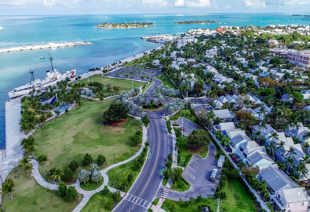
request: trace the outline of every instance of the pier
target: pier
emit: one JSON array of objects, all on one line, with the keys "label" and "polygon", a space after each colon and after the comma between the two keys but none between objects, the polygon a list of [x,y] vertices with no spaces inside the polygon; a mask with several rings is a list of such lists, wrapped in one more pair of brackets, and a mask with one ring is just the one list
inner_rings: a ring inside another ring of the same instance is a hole
[{"label": "pier", "polygon": [[92,43],[90,42],[72,42],[66,43],[68,42],[64,42],[62,43],[51,43],[39,45],[35,45],[16,47],[8,48],[4,49],[0,49],[0,53],[4,53],[20,51],[38,50],[43,49],[52,49],[68,47],[74,47],[79,46],[92,45]]}]

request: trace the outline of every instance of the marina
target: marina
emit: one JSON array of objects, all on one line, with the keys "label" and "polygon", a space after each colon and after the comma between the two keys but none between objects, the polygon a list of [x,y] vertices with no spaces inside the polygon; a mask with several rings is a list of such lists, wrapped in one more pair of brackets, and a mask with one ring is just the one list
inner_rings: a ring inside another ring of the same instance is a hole
[{"label": "marina", "polygon": [[[0,53],[4,53],[20,51],[38,50],[43,49],[52,49],[69,47],[84,46],[88,45],[92,45],[92,43],[90,42],[65,42],[61,43],[51,43],[39,45],[35,45],[16,47],[8,48],[4,49],[0,49]],[[43,59],[42,57],[41,59]]]}]

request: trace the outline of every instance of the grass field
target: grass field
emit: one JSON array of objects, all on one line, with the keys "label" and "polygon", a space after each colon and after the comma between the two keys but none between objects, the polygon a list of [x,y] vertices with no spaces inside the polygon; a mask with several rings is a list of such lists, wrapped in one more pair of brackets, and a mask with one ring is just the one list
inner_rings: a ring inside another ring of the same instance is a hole
[{"label": "grass field", "polygon": [[175,90],[175,87],[165,73],[164,73],[159,76],[155,78],[161,80],[164,86],[168,85],[170,88],[174,88]]},{"label": "grass field", "polygon": [[[223,190],[226,192],[227,196],[226,200],[221,200],[220,205],[220,211],[239,212],[250,212],[257,211],[255,204],[255,202],[250,193],[249,193],[241,182],[237,180],[233,180],[233,181],[229,183],[227,182]],[[196,202],[193,204],[189,204],[187,208],[184,202],[181,205],[177,202],[167,199],[166,200],[163,205],[162,208],[169,212],[177,211],[178,212],[187,212],[189,211],[194,212],[198,212],[202,211],[202,207],[208,206],[210,208],[214,211],[216,211],[217,205],[217,200],[211,198],[207,198],[202,200],[201,202]]]},{"label": "grass field", "polygon": [[[130,162],[114,168],[108,171],[107,174],[109,177],[109,186],[118,189],[122,191],[127,192],[138,176],[143,166],[142,166],[140,170],[137,171],[135,168],[135,164],[138,159],[138,156],[137,158],[131,161]],[[131,172],[133,175],[133,180],[130,182],[128,182],[127,177]],[[126,188],[122,188],[123,183],[127,185]],[[144,164],[147,153],[143,159],[143,164]]]},{"label": "grass field", "polygon": [[82,159],[87,152],[96,160],[97,156],[101,154],[105,156],[107,160],[107,165],[110,165],[114,163],[114,153],[115,155],[115,162],[120,162],[130,157],[136,153],[140,147],[140,145],[133,147],[131,144],[130,137],[134,134],[137,129],[141,129],[141,126],[139,122],[133,119],[129,118],[126,124],[119,127],[115,127],[103,125],[103,121],[102,114],[114,100],[112,99],[101,102],[97,101],[82,101],[82,105],[65,115],[60,117],[36,131],[34,135],[38,155],[42,154],[46,154],[49,160],[44,164],[39,166],[39,169],[43,177],[47,179],[47,170],[54,167],[65,168],[73,159],[81,163]]},{"label": "grass field", "polygon": [[177,138],[177,143],[178,149],[180,152],[178,157],[178,161],[177,162],[178,166],[186,167],[191,159],[193,155],[197,154],[203,158],[205,158],[208,152],[208,146],[207,146],[203,149],[199,151],[193,151],[187,147],[187,142],[185,137],[181,138]]},{"label": "grass field", "polygon": [[195,116],[191,114],[190,110],[188,109],[183,109],[181,110],[176,114],[174,116],[170,117],[170,120],[176,120],[180,117],[182,117],[186,118],[195,123],[197,123],[197,120]]},{"label": "grass field", "polygon": [[[111,84],[112,88],[114,87],[114,86],[122,88],[120,89],[120,93],[126,91],[131,90],[132,88],[132,82],[131,80],[127,80],[111,78],[103,77],[99,75],[94,75],[89,78],[89,82],[95,82],[93,81],[99,82],[104,84],[104,86],[105,94],[112,93],[110,94],[114,94],[113,89],[111,91],[107,91],[107,84]],[[134,81],[133,82],[133,88],[139,87],[144,85],[145,83]],[[88,79],[84,79],[73,83],[71,84],[73,85],[77,83],[83,83],[87,85],[88,83]]]},{"label": "grass field", "polygon": [[[42,212],[40,211],[49,212],[56,212],[54,211],[63,212],[71,212],[77,205],[77,200],[71,203],[65,202],[62,198],[57,195],[57,191],[52,191],[41,187],[29,173],[25,173],[20,166],[12,170],[8,177],[14,181],[15,185],[15,189],[12,194],[14,199],[12,202],[8,195],[3,195],[3,207],[6,212]],[[82,199],[82,195],[79,195],[79,201],[83,200]],[[18,178],[15,177],[17,174]]]},{"label": "grass field", "polygon": [[88,202],[81,211],[84,212],[109,212],[112,210],[108,210],[104,208],[105,202],[111,199],[109,198],[111,197],[101,195],[100,193],[97,193],[93,195]]}]

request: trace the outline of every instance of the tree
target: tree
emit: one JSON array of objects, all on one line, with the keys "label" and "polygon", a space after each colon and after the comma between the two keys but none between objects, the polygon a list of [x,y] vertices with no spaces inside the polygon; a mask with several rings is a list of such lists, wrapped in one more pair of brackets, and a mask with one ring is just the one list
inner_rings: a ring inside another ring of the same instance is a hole
[{"label": "tree", "polygon": [[96,170],[92,173],[92,181],[97,183],[98,185],[98,183],[102,178],[102,176],[100,172]]},{"label": "tree", "polygon": [[101,155],[100,154],[97,158],[97,163],[100,167],[101,166],[106,162],[106,160],[105,156]]},{"label": "tree", "polygon": [[206,131],[202,130],[194,130],[187,138],[188,146],[189,144],[192,148],[197,150],[202,148],[210,144],[211,140],[209,136]]},{"label": "tree", "polygon": [[275,57],[274,57],[270,59],[269,62],[269,63],[275,65],[273,66],[277,66],[281,64],[281,60],[279,58]]},{"label": "tree", "polygon": [[106,122],[118,122],[122,120],[127,118],[128,115],[126,114],[130,111],[129,110],[126,105],[125,105],[121,103],[114,103],[112,104],[111,104],[108,110],[104,112],[103,117],[104,118]]},{"label": "tree", "polygon": [[302,94],[296,91],[293,92],[294,101],[298,103],[302,102],[304,97]]},{"label": "tree", "polygon": [[49,170],[47,175],[51,178],[55,180],[55,181],[58,180],[59,182],[62,176],[62,170],[59,168],[53,168]]},{"label": "tree", "polygon": [[77,161],[74,160],[70,162],[69,167],[72,171],[73,172],[74,172],[78,169],[79,165]]},{"label": "tree", "polygon": [[201,82],[197,82],[194,84],[193,91],[195,95],[199,95],[203,90],[203,84]]},{"label": "tree", "polygon": [[92,164],[91,167],[91,172],[93,173],[95,171],[99,171],[100,169],[100,167],[96,164]]},{"label": "tree", "polygon": [[79,174],[78,173],[78,178],[81,183],[85,183],[89,181],[91,173],[89,171],[85,170],[81,170]]},{"label": "tree", "polygon": [[148,127],[150,121],[149,120],[147,115],[145,115],[142,119],[143,124],[147,127]]},{"label": "tree", "polygon": [[29,163],[29,159],[25,156],[19,161],[19,165],[23,167],[24,167]]},{"label": "tree", "polygon": [[9,195],[12,201],[13,199],[12,192],[13,192],[15,185],[13,180],[9,178],[10,179],[8,179],[3,183],[2,188],[2,193],[6,194],[10,194]]},{"label": "tree", "polygon": [[27,174],[32,168],[33,167],[29,164],[27,164],[24,168],[24,170]]},{"label": "tree", "polygon": [[67,186],[63,183],[60,183],[58,187],[58,193],[60,197],[65,197],[66,195],[67,190]]},{"label": "tree", "polygon": [[78,195],[76,190],[75,187],[71,186],[70,185],[68,189],[67,189],[65,198],[64,198],[67,202],[71,202],[75,200],[76,199]]},{"label": "tree", "polygon": [[73,174],[72,170],[68,167],[67,166],[64,170],[63,174],[62,179],[67,182],[68,181],[72,179],[73,178]]},{"label": "tree", "polygon": [[127,177],[128,182],[132,182],[133,178],[133,174],[131,172]]},{"label": "tree", "polygon": [[182,203],[182,198],[179,198],[179,202],[178,200],[179,204],[180,207]]},{"label": "tree", "polygon": [[48,161],[47,160],[47,156],[43,154],[38,157],[38,162],[41,163]]},{"label": "tree", "polygon": [[84,166],[87,166],[91,164],[93,160],[92,156],[90,154],[86,153],[84,157],[82,162]]},{"label": "tree", "polygon": [[176,168],[172,169],[172,170],[170,174],[170,177],[173,183],[177,182],[181,177],[182,175],[182,169],[180,168]]},{"label": "tree", "polygon": [[220,140],[222,145],[225,147],[230,145],[231,141],[230,140],[227,136],[223,136],[221,140]]}]

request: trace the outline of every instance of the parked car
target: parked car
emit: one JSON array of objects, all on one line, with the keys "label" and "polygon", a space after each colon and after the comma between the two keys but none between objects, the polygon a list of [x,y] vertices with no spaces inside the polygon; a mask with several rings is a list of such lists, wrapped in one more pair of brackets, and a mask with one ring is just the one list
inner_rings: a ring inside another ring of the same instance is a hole
[{"label": "parked car", "polygon": [[215,181],[218,171],[217,169],[213,169],[213,170],[210,177],[210,181],[215,182]]}]

